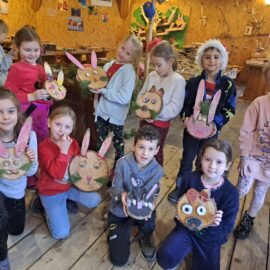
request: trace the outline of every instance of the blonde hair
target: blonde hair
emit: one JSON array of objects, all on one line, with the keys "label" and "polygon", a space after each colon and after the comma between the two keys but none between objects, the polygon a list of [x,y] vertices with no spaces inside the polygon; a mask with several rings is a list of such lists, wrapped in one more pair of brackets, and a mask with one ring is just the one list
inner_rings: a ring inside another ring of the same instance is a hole
[{"label": "blonde hair", "polygon": [[8,33],[8,27],[6,23],[2,20],[0,18],[0,34],[5,33],[5,34]]},{"label": "blonde hair", "polygon": [[177,57],[175,52],[173,48],[169,42],[167,41],[163,41],[157,45],[152,49],[151,54],[152,56],[164,58],[163,59],[167,62],[171,59],[173,60],[172,67],[175,72],[177,68]]},{"label": "blonde hair", "polygon": [[49,116],[49,119],[52,120],[59,117],[64,116],[68,116],[72,119],[73,123],[73,127],[75,127],[76,121],[76,115],[74,111],[71,107],[67,106],[59,106],[52,111]]},{"label": "blonde hair", "polygon": [[131,63],[133,66],[135,70],[137,70],[137,66],[142,55],[143,50],[143,46],[142,42],[138,39],[138,37],[133,34],[131,34],[122,40],[119,46],[120,46],[124,43],[131,41],[131,42],[133,46],[131,58]]}]

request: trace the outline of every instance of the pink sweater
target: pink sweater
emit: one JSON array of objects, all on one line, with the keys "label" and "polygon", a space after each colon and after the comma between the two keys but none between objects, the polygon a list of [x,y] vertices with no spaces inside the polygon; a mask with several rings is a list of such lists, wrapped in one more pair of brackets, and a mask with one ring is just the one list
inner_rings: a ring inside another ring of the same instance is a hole
[{"label": "pink sweater", "polygon": [[240,132],[240,138],[239,136],[241,156],[253,156],[257,155],[270,157],[270,93],[267,95],[261,96],[255,99],[248,108],[245,113],[244,120]]}]

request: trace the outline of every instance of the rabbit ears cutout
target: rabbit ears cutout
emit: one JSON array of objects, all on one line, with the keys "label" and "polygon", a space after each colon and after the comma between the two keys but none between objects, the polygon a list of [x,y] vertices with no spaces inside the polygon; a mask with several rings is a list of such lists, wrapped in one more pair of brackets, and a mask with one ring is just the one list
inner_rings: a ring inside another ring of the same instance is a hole
[{"label": "rabbit ears cutout", "polygon": [[[50,66],[47,62],[44,62],[44,66],[45,72],[48,78],[48,81],[52,81],[53,79],[53,75],[52,70]],[[60,87],[63,84],[64,80],[64,74],[62,70],[60,70],[57,77],[57,83]]]},{"label": "rabbit ears cutout", "polygon": [[[85,133],[84,136],[82,143],[81,150],[81,156],[82,156],[86,157],[90,141],[90,129],[88,128]],[[109,149],[112,141],[112,137],[111,136],[107,138],[103,141],[103,142],[101,146],[99,152],[98,150],[98,155],[103,158]]]},{"label": "rabbit ears cutout", "polygon": [[165,89],[161,88],[157,91],[156,92],[156,88],[154,85],[150,88],[151,89],[146,92],[152,92],[157,94],[161,96],[161,98],[164,94],[164,90]]},{"label": "rabbit ears cutout", "polygon": [[[19,157],[22,155],[26,148],[29,140],[32,126],[32,118],[30,117],[28,117],[25,121],[20,131],[19,135],[17,139],[17,142],[15,146],[15,157]],[[0,157],[7,159],[9,156],[9,152],[6,147],[1,141],[0,144]]]},{"label": "rabbit ears cutout", "polygon": [[[68,59],[80,69],[83,70],[85,70],[85,68],[79,60],[77,59],[71,54],[67,52],[65,52],[66,55]],[[91,53],[91,64],[94,69],[97,67],[97,57],[95,52],[93,50]]]}]

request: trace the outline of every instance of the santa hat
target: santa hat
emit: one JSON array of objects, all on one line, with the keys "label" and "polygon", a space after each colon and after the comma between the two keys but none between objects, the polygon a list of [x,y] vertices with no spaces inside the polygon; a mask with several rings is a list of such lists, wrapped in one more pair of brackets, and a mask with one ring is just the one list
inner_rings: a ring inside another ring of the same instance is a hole
[{"label": "santa hat", "polygon": [[222,70],[226,69],[228,62],[228,53],[226,49],[222,43],[217,39],[210,39],[200,46],[197,52],[196,58],[196,62],[202,69],[202,59],[203,55],[208,48],[214,48],[218,50],[221,54],[221,58],[222,62],[221,67]]}]

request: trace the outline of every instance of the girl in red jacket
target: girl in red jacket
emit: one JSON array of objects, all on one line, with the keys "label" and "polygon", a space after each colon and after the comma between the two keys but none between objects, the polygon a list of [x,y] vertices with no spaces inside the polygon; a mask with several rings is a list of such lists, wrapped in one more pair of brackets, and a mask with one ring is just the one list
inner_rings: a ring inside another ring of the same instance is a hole
[{"label": "girl in red jacket", "polygon": [[66,238],[69,234],[70,230],[70,225],[66,202],[67,199],[77,202],[89,208],[95,207],[100,203],[101,199],[100,195],[95,192],[83,192],[70,185],[68,181],[69,177],[68,170],[68,166],[71,159],[74,155],[79,155],[80,149],[77,141],[70,137],[74,127],[76,117],[74,111],[70,108],[66,106],[62,106],[55,109],[50,115],[48,121],[48,126],[50,130],[50,137],[46,139],[41,143],[40,142],[38,150],[39,156],[40,172],[37,185],[40,198],[46,214],[47,223],[53,238],[58,239]]}]

